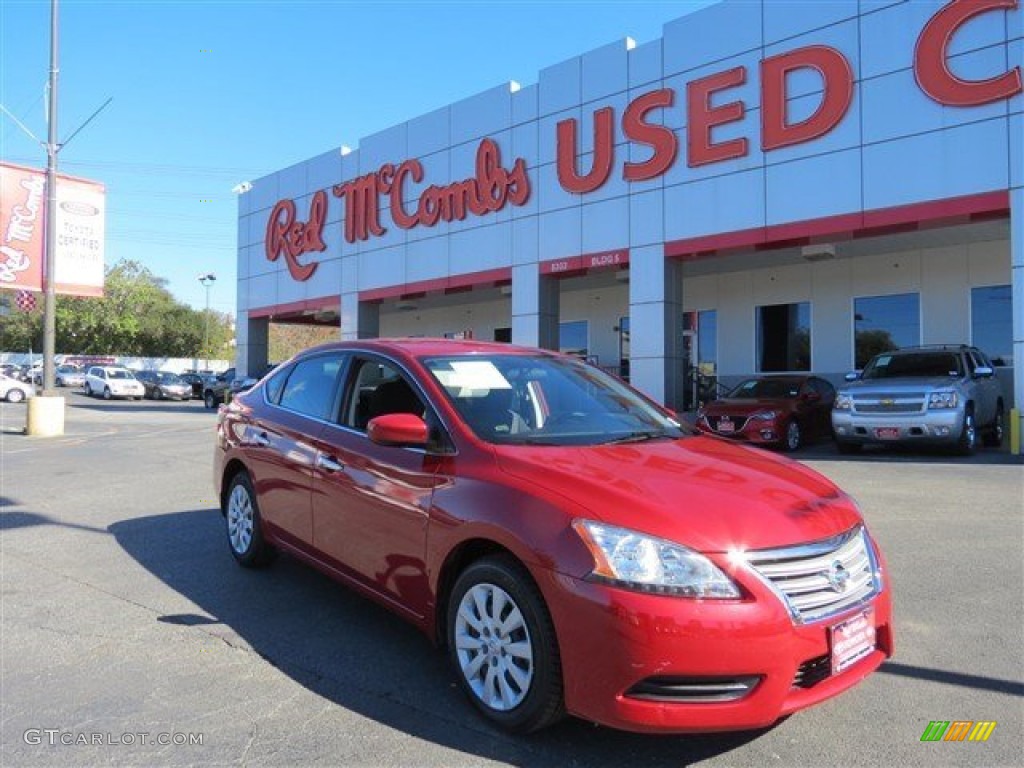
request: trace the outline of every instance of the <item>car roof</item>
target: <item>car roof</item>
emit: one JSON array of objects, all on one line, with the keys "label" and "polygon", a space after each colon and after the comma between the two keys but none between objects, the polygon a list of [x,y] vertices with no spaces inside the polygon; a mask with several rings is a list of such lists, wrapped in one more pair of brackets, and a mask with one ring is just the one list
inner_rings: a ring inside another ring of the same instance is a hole
[{"label": "car roof", "polygon": [[458,340],[439,338],[416,337],[418,338],[383,338],[354,341],[334,342],[311,348],[305,352],[336,349],[341,350],[361,350],[369,352],[392,353],[403,353],[412,357],[441,356],[455,356],[479,354],[523,355],[556,354],[545,350],[541,350],[500,342],[492,342],[473,340]]}]

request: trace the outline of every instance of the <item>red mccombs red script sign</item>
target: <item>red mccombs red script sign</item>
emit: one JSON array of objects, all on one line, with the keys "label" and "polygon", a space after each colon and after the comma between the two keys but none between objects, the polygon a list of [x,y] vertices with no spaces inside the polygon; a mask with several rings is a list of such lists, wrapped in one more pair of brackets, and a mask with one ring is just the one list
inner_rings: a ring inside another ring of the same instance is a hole
[{"label": "red mccombs red script sign", "polygon": [[[388,230],[381,220],[381,198],[388,198],[392,224],[404,230],[498,212],[507,205],[524,206],[532,189],[524,158],[516,159],[509,170],[503,166],[499,146],[489,137],[479,142],[473,177],[443,186],[427,186],[414,204],[406,203],[408,185],[424,183],[424,166],[416,158],[382,165],[378,170],[333,186],[333,196],[343,200],[345,240],[351,243],[383,235]],[[843,52],[829,46],[809,45],[761,60],[758,73],[761,99],[760,146],[766,152],[815,140],[833,130],[848,113],[854,94],[854,72]],[[928,21],[917,40],[913,62],[916,82],[923,92],[941,105],[970,107],[1007,99],[1023,91],[1020,65],[987,80],[964,80],[952,72],[949,65],[949,45],[956,32],[971,19],[987,12],[1017,10],[1020,0],[951,0]],[[742,120],[747,112],[743,100],[724,101],[720,95],[747,82],[752,73],[742,65],[688,82],[685,88],[686,162],[691,168],[742,157],[749,153],[749,136],[715,142],[713,129]],[[627,104],[621,118],[622,132],[630,142],[651,148],[647,161],[622,163],[622,177],[629,183],[653,179],[667,172],[675,164],[681,147],[672,126],[651,121],[650,113],[675,107],[677,93],[671,88],[661,88],[642,94]],[[593,150],[586,170],[579,167],[578,121],[571,118],[557,123],[555,137],[558,180],[566,191],[580,195],[595,191],[607,182],[615,166],[614,107],[603,107],[593,112]],[[326,250],[323,234],[328,197],[322,189],[312,197],[307,222],[298,221],[294,201],[281,199],[271,212],[266,231],[266,256],[273,262],[283,254],[291,276],[299,281],[311,278],[317,263],[301,264],[298,259],[305,253]],[[801,69],[816,71],[824,84],[819,104],[810,117],[791,123],[786,114],[789,75]]]}]

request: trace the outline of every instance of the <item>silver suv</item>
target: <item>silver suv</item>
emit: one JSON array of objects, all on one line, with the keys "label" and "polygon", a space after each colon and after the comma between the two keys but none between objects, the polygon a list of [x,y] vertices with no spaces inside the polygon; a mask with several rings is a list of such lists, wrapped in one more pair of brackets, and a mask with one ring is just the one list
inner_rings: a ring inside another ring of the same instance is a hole
[{"label": "silver suv", "polygon": [[841,453],[852,453],[870,443],[922,443],[947,445],[964,455],[973,453],[980,434],[986,445],[998,446],[1002,443],[1005,408],[1001,388],[989,359],[977,348],[965,346],[917,346],[881,353],[872,358],[863,370],[846,376],[851,383],[837,393],[832,414],[833,431]]}]

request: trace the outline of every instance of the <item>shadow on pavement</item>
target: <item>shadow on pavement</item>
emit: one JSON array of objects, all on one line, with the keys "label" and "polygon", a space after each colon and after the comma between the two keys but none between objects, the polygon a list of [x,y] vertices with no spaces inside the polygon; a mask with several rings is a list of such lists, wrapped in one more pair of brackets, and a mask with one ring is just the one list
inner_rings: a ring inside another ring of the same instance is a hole
[{"label": "shadow on pavement", "polygon": [[525,737],[513,737],[485,723],[458,689],[445,656],[414,628],[381,608],[289,557],[279,557],[267,571],[239,569],[228,552],[221,514],[214,508],[130,520],[114,524],[108,530],[131,557],[170,587],[201,608],[202,613],[161,616],[157,621],[207,633],[233,645],[247,646],[307,689],[343,707],[410,735],[486,759],[526,766],[608,765],[616,767],[649,763],[681,766],[726,753],[755,739],[765,731],[710,735],[657,737],[620,732],[569,719],[543,732]]}]

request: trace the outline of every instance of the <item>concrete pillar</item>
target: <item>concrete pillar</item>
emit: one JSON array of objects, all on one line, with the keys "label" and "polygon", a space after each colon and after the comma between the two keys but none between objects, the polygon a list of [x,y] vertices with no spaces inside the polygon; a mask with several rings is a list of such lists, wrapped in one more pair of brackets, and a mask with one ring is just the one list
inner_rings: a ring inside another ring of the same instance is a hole
[{"label": "concrete pillar", "polygon": [[632,249],[630,257],[630,319],[631,337],[630,360],[630,383],[647,395],[671,408],[681,408],[683,395],[682,322],[683,322],[681,262],[666,259],[661,244]]},{"label": "concrete pillar", "polygon": [[556,279],[540,274],[539,265],[535,263],[513,267],[512,282],[512,340],[514,344],[554,350],[559,349],[560,284]]},{"label": "concrete pillar", "polygon": [[236,355],[235,364],[237,373],[257,376],[261,376],[265,370],[269,360],[269,318],[264,317],[250,318],[247,312],[239,312],[236,319]]},{"label": "concrete pillar", "polygon": [[[1011,210],[1010,225],[1012,318],[1014,405],[1018,420],[1018,435],[1024,435],[1024,187],[1019,186],[1011,190]],[[1016,141],[1024,143],[1024,139],[1018,137]]]},{"label": "concrete pillar", "polygon": [[380,305],[372,302],[360,302],[357,292],[343,294],[341,298],[341,339],[347,341],[371,338],[378,338],[380,334]]}]

